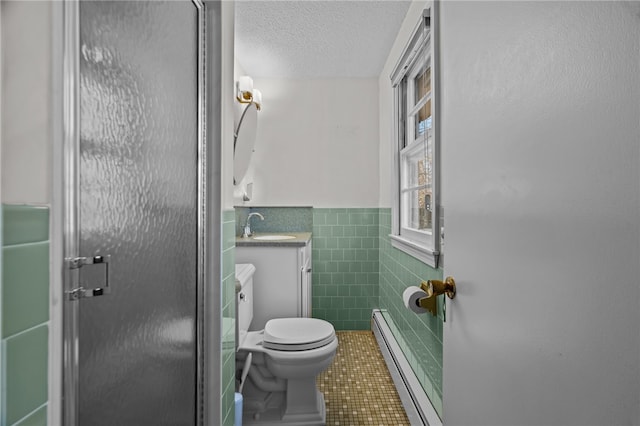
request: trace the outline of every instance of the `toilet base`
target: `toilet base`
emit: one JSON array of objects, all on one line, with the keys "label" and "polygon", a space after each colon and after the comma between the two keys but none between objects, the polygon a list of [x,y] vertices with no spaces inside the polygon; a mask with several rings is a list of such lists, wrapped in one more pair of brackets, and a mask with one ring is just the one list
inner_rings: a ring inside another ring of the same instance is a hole
[{"label": "toilet base", "polygon": [[[253,363],[246,380],[243,391],[243,425],[296,425],[313,426],[326,424],[326,411],[324,397],[317,387],[315,376],[306,377],[297,379],[284,379],[275,377],[266,366],[265,354],[257,352],[253,354]],[[238,351],[236,358],[237,365],[243,365],[247,354],[243,351]]]},{"label": "toilet base", "polygon": [[316,380],[317,375],[329,366],[335,355],[338,343],[337,338],[322,347],[298,351],[265,350],[262,344],[262,332],[248,332],[236,355],[236,378],[242,377],[242,369],[238,366],[244,366],[250,352],[253,359],[243,382],[243,425],[292,425],[313,426],[326,424],[326,411],[324,397],[317,387]]},{"label": "toilet base", "polygon": [[320,391],[316,390],[317,394],[315,410],[305,412],[291,413],[282,413],[282,406],[275,406],[260,412],[257,412],[248,408],[243,410],[243,425],[277,426],[282,425],[319,426],[326,426],[326,414],[324,397]]}]

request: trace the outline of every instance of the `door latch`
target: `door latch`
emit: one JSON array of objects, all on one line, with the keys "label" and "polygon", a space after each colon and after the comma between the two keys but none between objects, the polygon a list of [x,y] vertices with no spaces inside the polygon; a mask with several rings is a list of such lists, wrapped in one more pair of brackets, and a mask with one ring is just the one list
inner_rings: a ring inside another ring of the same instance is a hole
[{"label": "door latch", "polygon": [[87,289],[81,286],[65,292],[67,296],[67,300],[73,301],[85,298],[95,297],[109,294],[111,289],[109,283],[109,271],[110,255],[87,257],[79,257],[66,259],[66,264],[69,269],[73,270],[92,265],[103,264],[105,265],[105,283],[104,287]]}]

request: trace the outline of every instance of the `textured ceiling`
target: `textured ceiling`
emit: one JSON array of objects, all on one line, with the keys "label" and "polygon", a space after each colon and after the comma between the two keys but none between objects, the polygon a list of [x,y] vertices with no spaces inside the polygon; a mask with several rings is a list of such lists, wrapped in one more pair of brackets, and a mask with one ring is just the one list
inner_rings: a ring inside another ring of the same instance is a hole
[{"label": "textured ceiling", "polygon": [[238,61],[248,75],[255,77],[283,77],[310,78],[351,77],[375,77],[379,76],[411,1],[386,0],[380,1],[317,1],[309,0],[287,1],[253,1],[241,0],[236,2],[236,55]]}]

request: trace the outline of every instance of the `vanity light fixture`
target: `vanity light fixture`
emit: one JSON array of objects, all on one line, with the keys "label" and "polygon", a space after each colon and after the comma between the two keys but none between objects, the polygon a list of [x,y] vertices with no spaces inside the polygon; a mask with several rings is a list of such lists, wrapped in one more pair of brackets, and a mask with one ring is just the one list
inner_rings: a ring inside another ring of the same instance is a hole
[{"label": "vanity light fixture", "polygon": [[250,103],[254,103],[259,111],[262,103],[262,96],[261,92],[257,89],[253,89],[253,79],[248,76],[241,76],[236,83],[237,90],[236,97],[239,102],[248,104]]},{"label": "vanity light fixture", "polygon": [[248,103],[252,102],[253,94],[253,81],[251,77],[247,76],[243,76],[238,79],[236,84],[237,88],[237,100],[242,103]]}]

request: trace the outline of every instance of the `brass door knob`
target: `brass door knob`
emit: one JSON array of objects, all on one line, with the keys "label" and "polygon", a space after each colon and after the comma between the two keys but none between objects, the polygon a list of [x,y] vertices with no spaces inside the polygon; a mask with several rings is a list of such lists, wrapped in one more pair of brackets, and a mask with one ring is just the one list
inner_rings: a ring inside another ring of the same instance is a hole
[{"label": "brass door knob", "polygon": [[454,298],[456,294],[456,288],[455,281],[453,277],[449,276],[450,277],[446,277],[444,281],[436,280],[429,280],[421,283],[421,288],[427,293],[427,297],[437,296],[442,294],[446,294],[450,299]]}]

